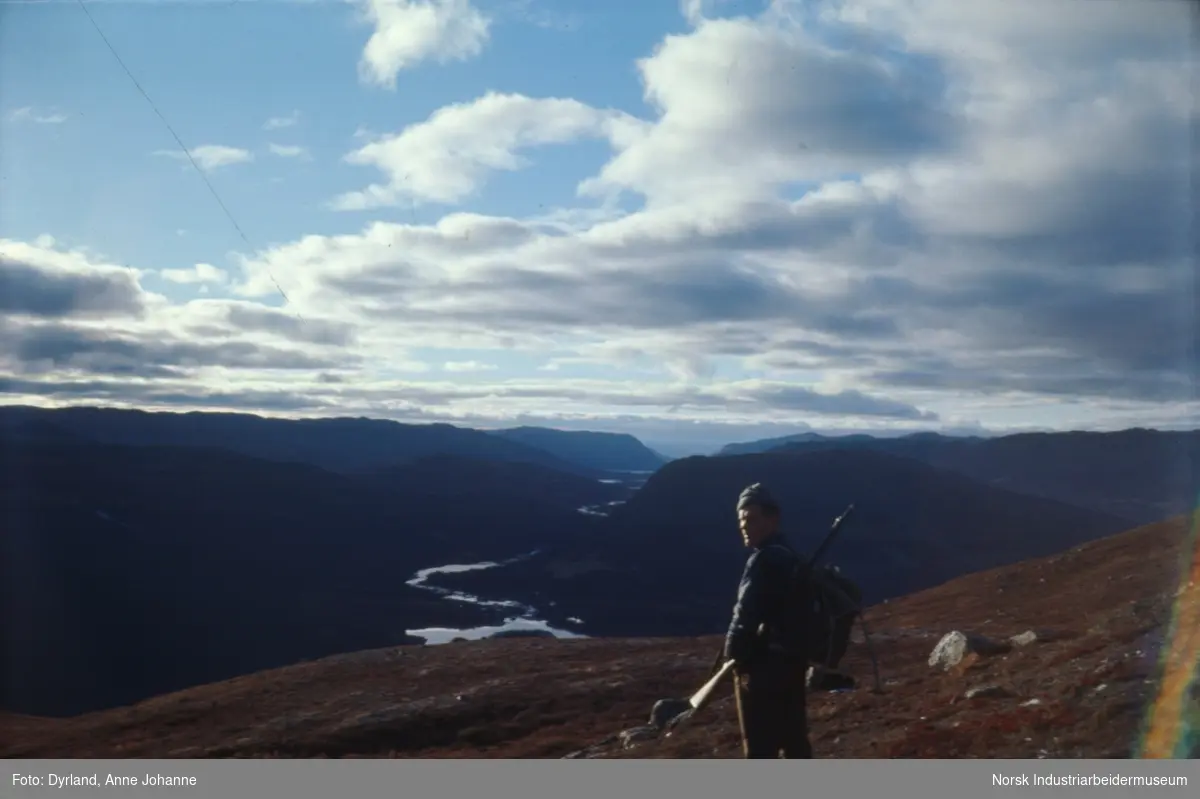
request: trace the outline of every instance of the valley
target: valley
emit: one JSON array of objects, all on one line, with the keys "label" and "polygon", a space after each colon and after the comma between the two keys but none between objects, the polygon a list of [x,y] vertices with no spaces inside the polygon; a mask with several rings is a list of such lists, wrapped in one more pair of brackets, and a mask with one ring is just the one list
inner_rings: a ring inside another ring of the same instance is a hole
[{"label": "valley", "polygon": [[[610,440],[603,457],[623,468],[596,474],[594,457],[562,469],[544,459],[579,455],[578,440],[555,453],[513,459],[509,451],[454,454],[469,433],[453,431],[441,445],[429,429],[414,432],[423,449],[402,445],[397,460],[364,468],[333,468],[355,460],[340,448],[356,446],[351,421],[349,439],[323,438],[322,458],[295,459],[293,445],[248,455],[249,434],[235,450],[218,446],[229,419],[192,414],[154,421],[155,431],[143,430],[144,415],[1,411],[7,480],[0,487],[0,506],[7,521],[0,543],[5,572],[0,597],[9,624],[3,632],[9,671],[0,708],[27,717],[63,718],[95,713],[266,671],[395,647],[408,651],[490,645],[533,646],[532,640],[604,647],[607,641],[706,639],[723,631],[745,554],[737,537],[731,502],[743,485],[768,482],[785,507],[784,529],[797,547],[810,552],[848,504],[856,508],[827,556],[861,586],[876,609],[933,590],[966,575],[1048,557],[1121,533],[1132,526],[1122,515],[1053,498],[1062,482],[1026,493],[988,483],[943,465],[850,442],[845,445],[677,459],[648,472],[636,446],[627,462],[616,461]],[[215,444],[155,443],[154,436],[175,424]],[[321,426],[297,422],[301,440]]]}]

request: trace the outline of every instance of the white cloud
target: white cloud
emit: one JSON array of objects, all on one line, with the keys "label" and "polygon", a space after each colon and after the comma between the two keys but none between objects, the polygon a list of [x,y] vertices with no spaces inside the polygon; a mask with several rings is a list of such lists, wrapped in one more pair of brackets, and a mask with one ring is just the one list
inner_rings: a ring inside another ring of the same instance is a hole
[{"label": "white cloud", "polygon": [[475,372],[493,371],[498,368],[493,364],[488,364],[475,361],[450,361],[443,364],[443,369],[448,372],[468,373]]},{"label": "white cloud", "polygon": [[12,110],[8,116],[10,120],[18,122],[31,122],[37,124],[62,124],[70,119],[69,115],[61,112],[50,112],[40,111],[32,107],[27,106]]},{"label": "white cloud", "polygon": [[[354,326],[316,316],[302,319],[255,303],[201,299],[176,304],[140,285],[144,272],[98,262],[83,252],[65,250],[46,240],[37,246],[0,239],[0,370],[12,377],[5,390],[10,394],[44,389],[48,394],[99,391],[101,397],[116,398],[125,392],[186,390],[220,392],[222,384],[271,380],[273,375],[355,368],[360,357],[344,349],[354,344]],[[189,275],[163,270],[164,278],[187,282],[219,279],[218,271],[202,263]],[[146,381],[161,381],[157,387],[145,385]]]},{"label": "white cloud", "polygon": [[168,281],[181,284],[225,283],[228,279],[227,272],[208,263],[199,263],[188,269],[163,269],[159,273],[162,278]]},{"label": "white cloud", "polygon": [[31,243],[0,238],[0,318],[33,319],[140,317],[145,311],[148,299],[139,286],[139,274],[136,270],[100,260],[84,250],[62,248],[53,237],[44,234]]},{"label": "white cloud", "polygon": [[690,24],[697,25],[717,11],[724,5],[728,4],[731,0],[679,0],[680,12]]},{"label": "white cloud", "polygon": [[375,28],[363,51],[359,65],[359,74],[364,81],[387,88],[394,88],[398,72],[428,60],[443,62],[472,58],[480,53],[489,36],[490,20],[467,0],[354,0]]},{"label": "white cloud", "polygon": [[158,150],[154,154],[185,161],[191,160],[202,170],[211,171],[222,167],[251,162],[255,159],[252,153],[244,149],[220,145],[203,145],[192,149],[187,153],[176,150]]},{"label": "white cloud", "polygon": [[521,169],[529,163],[518,152],[531,147],[570,142],[585,137],[603,137],[615,142],[625,141],[640,124],[624,113],[594,109],[576,100],[555,98],[532,98],[520,95],[489,93],[471,102],[443,107],[422,123],[415,124],[394,135],[381,137],[346,156],[347,163],[376,167],[387,176],[388,182],[337,197],[332,205],[339,210],[362,210],[409,201],[450,204],[461,201],[476,192],[492,171]]},{"label": "white cloud", "polygon": [[625,190],[641,194],[657,206],[707,197],[718,203],[769,197],[794,183],[826,180],[898,164],[952,146],[960,127],[954,109],[927,82],[910,62],[874,49],[846,50],[833,47],[799,24],[738,18],[700,21],[692,33],[667,37],[654,55],[638,62],[647,98],[659,115],[648,134],[634,138],[584,189],[593,194]]},{"label": "white cloud", "polygon": [[287,116],[273,117],[268,119],[263,126],[263,130],[276,130],[291,127],[299,123],[300,111],[294,111]]},{"label": "white cloud", "polygon": [[[168,402],[465,420],[559,419],[661,431],[663,425],[863,427],[985,424],[1005,427],[1200,419],[1194,395],[1198,345],[1190,219],[1195,200],[1189,83],[1193,70],[1184,5],[1045,0],[1029,8],[1012,0],[854,0],[806,5],[778,0],[761,18],[699,19],[638,63],[652,117],[645,121],[570,99],[497,94],[449,106],[397,134],[368,140],[349,160],[382,171],[379,184],[339,199],[340,208],[469,200],[495,171],[526,168],[534,147],[591,137],[607,141],[614,155],[584,188],[610,201],[600,208],[546,209],[534,220],[456,211],[429,225],[376,221],[345,233],[305,235],[246,257],[226,287],[244,299],[172,304],[143,290],[136,272],[116,271],[99,258],[63,251],[52,241],[6,244],[0,309],[21,394],[129,397],[145,403]],[[271,274],[286,276],[289,303],[280,311]],[[646,204],[628,212],[612,198],[632,193]],[[502,365],[530,363],[531,379]],[[468,365],[501,365],[466,378]]]},{"label": "white cloud", "polygon": [[696,23],[703,19],[705,2],[702,0],[680,0],[680,8],[681,12],[688,21],[692,23]]},{"label": "white cloud", "polygon": [[308,149],[302,146],[292,145],[282,145],[271,143],[269,147],[270,152],[277,156],[287,158],[298,158],[307,159],[311,157]]}]

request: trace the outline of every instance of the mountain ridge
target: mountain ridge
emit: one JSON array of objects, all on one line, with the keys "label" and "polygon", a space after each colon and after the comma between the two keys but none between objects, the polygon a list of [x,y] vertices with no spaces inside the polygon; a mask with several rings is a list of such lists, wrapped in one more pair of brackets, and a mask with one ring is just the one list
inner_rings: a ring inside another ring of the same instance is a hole
[{"label": "mountain ridge", "polygon": [[662,466],[667,460],[631,434],[593,431],[561,430],[543,427],[521,426],[488,431],[495,435],[546,451],[564,460],[608,472],[637,472],[652,471]]},{"label": "mountain ridge", "polygon": [[1164,431],[1136,427],[1112,432],[1068,431],[1053,433],[1021,433],[991,438],[956,438],[936,435],[889,438],[822,439],[788,443],[770,452],[809,452],[834,449],[871,450],[907,457],[984,482],[1120,516],[1132,525],[1148,523],[1188,511],[1200,485],[1200,431]]},{"label": "mountain ridge", "polygon": [[30,406],[0,405],[0,430],[6,439],[27,436],[29,423],[37,423],[36,432],[44,437],[56,429],[60,434],[108,444],[201,446],[228,449],[255,457],[284,462],[302,462],[345,473],[363,472],[436,454],[451,454],[520,463],[529,462],[588,477],[606,477],[606,472],[581,463],[567,461],[543,449],[481,430],[442,423],[410,424],[369,417],[274,418],[247,413],[149,411],[90,406],[47,409]]}]

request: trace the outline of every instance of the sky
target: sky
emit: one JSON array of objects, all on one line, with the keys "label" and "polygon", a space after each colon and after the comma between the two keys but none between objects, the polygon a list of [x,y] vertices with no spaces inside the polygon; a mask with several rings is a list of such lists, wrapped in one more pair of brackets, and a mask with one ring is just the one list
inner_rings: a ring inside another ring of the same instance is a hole
[{"label": "sky", "polygon": [[1196,368],[1194,12],[1181,0],[409,0],[0,0],[0,403],[245,411],[290,416],[367,416],[491,427],[525,424],[627,432],[676,450],[803,431],[950,432],[1200,426]]}]

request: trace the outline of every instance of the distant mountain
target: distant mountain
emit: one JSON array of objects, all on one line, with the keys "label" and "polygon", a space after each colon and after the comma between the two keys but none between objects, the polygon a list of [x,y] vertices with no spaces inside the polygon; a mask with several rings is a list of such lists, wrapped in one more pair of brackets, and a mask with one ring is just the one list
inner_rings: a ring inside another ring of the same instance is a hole
[{"label": "distant mountain", "polygon": [[923,442],[931,439],[942,440],[967,440],[960,437],[953,437],[931,432],[918,432],[896,437],[878,437],[867,434],[825,435],[813,432],[806,432],[797,434],[729,444],[721,448],[716,455],[722,456],[761,453],[771,451],[793,445],[839,446],[848,445],[869,445],[873,442],[889,441]]},{"label": "distant mountain", "polygon": [[[831,438],[814,432],[805,432],[790,435],[733,443],[722,447],[716,454],[720,456],[752,454],[766,452],[794,442],[825,441]],[[855,438],[864,439],[872,438],[866,435],[838,436],[836,440],[843,440]]]},{"label": "distant mountain", "polygon": [[556,602],[555,611],[585,619],[588,632],[608,634],[698,634],[717,631],[726,622],[745,554],[738,535],[734,505],[742,487],[762,480],[782,502],[785,528],[795,545],[808,552],[815,548],[836,516],[852,503],[857,507],[828,556],[862,584],[870,602],[926,588],[962,574],[1053,553],[1129,527],[1123,518],[978,483],[964,476],[909,459],[872,451],[835,450],[823,452],[685,458],[665,465],[626,504],[615,509],[595,538],[561,547],[541,558],[485,573],[453,575],[446,583],[473,591],[524,598],[539,592]]},{"label": "distant mountain", "polygon": [[928,434],[895,438],[853,438],[809,439],[786,443],[777,451],[814,452],[835,449],[867,449],[915,459],[942,469],[953,471],[987,484],[1054,499],[1118,516],[1133,524],[1148,524],[1190,511],[1200,488],[1200,431],[1166,431],[1131,429],[1115,432],[1022,433],[993,438],[959,438]]},{"label": "distant mountain", "polygon": [[603,432],[581,431],[568,431],[539,427],[524,426],[493,431],[497,436],[548,452],[562,460],[598,470],[621,472],[653,471],[661,467],[667,459],[647,447],[633,435]]},{"label": "distant mountain", "polygon": [[46,409],[18,406],[0,406],[0,440],[16,437],[46,440],[48,436],[72,437],[104,444],[217,447],[257,458],[283,462],[304,463],[343,473],[358,473],[434,455],[452,455],[514,463],[536,464],[583,476],[603,477],[598,470],[560,458],[540,448],[478,430],[443,424],[416,425],[367,418],[277,419],[247,414],[190,412],[176,413],[89,407]]},{"label": "distant mountain", "polygon": [[[57,425],[44,417],[17,421],[11,424],[0,423],[0,446],[16,442],[27,443],[88,443],[88,438]],[[0,407],[0,420],[6,421],[3,416],[4,408]]]},{"label": "distant mountain", "polygon": [[474,606],[444,600],[404,584],[416,570],[430,566],[506,558],[548,544],[559,545],[594,528],[594,519],[577,513],[576,504],[596,504],[622,497],[623,488],[534,464],[489,462],[443,455],[362,475],[339,474],[308,465],[257,459],[218,449],[41,442],[7,438],[0,450],[0,652],[6,671],[0,686],[0,707],[32,713],[65,714],[118,704],[165,691],[333,653],[406,642],[405,630],[429,626],[470,626],[499,620]]}]

